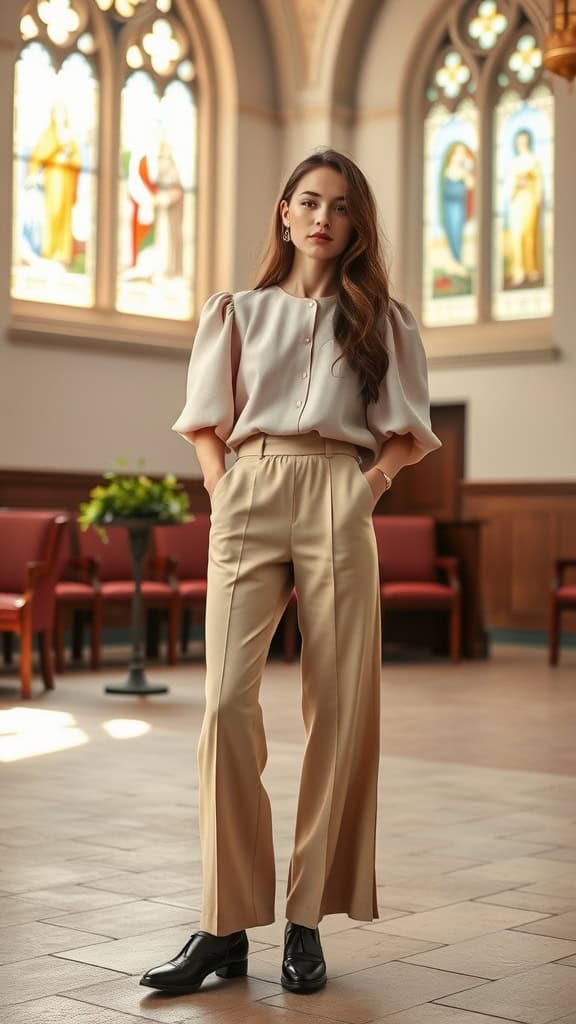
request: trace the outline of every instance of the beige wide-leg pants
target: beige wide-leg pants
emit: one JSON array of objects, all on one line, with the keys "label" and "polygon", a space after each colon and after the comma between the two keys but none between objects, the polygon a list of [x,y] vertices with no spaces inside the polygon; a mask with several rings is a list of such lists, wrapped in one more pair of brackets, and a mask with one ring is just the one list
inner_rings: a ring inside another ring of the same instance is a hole
[{"label": "beige wide-leg pants", "polygon": [[203,868],[203,901],[200,928],[218,936],[274,921],[275,872],[270,801],[260,778],[268,758],[259,691],[270,642],[295,584],[301,635],[302,708],[306,734],[293,852],[289,869],[286,916],[294,923],[314,928],[325,914],[344,913],[357,920],[377,919],[375,851],[381,652],[378,562],[372,520],[373,495],[360,467],[355,446],[325,439],[317,433],[282,437],[259,435],[239,446],[237,462],[220,479],[213,494],[206,618],[206,709],[198,748],[200,832]]}]

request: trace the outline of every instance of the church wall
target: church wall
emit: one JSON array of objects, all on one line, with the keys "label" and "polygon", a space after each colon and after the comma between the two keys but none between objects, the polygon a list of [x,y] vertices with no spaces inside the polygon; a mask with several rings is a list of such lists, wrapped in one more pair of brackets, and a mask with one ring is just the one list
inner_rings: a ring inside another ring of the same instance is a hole
[{"label": "church wall", "polygon": [[[574,201],[573,170],[576,163],[576,139],[573,128],[576,106],[576,94],[569,94],[567,84],[555,78],[556,120],[555,312],[551,331],[560,355],[556,361],[444,368],[433,366],[429,372],[432,401],[467,404],[466,478],[473,480],[551,480],[574,479],[576,472],[576,352],[573,249],[576,232],[576,205]],[[390,0],[379,9],[358,74],[357,89],[358,114],[355,135],[355,152],[376,190],[385,227],[392,249],[392,279],[396,294],[403,298],[409,285],[410,261],[403,278],[399,257],[404,240],[402,236],[403,182],[409,177],[410,169],[401,166],[404,132],[417,131],[419,126],[403,121],[403,87],[409,84],[411,59],[417,60],[418,44],[427,21],[440,8],[435,0],[411,0],[410,6],[400,0]]]},{"label": "church wall", "polygon": [[[17,50],[20,0],[5,0],[0,11],[0,412],[0,466],[7,468],[31,468],[102,471],[110,467],[119,455],[133,463],[142,456],[147,472],[200,473],[192,448],[170,430],[184,400],[188,351],[96,347],[73,341],[55,347],[7,340],[10,317],[9,297],[13,64]],[[235,2],[220,4],[234,55],[238,97],[236,106],[221,98],[220,118],[234,138],[235,166],[230,167],[231,194],[221,196],[219,212],[226,211],[216,222],[210,243],[223,257],[217,260],[214,290],[251,286],[279,177],[280,132],[270,47],[267,41],[266,27],[257,0],[243,0],[241,19]],[[200,9],[213,7],[211,0],[201,0]],[[210,29],[210,19],[206,10],[206,29]],[[219,177],[223,168],[217,167],[214,174]]]},{"label": "church wall", "polygon": [[[331,54],[332,98],[322,86],[290,96],[281,90],[264,0],[243,0],[243,18],[238,18],[238,4],[222,0],[220,7],[231,41],[238,91],[237,108],[225,110],[237,157],[224,222],[215,228],[214,245],[225,253],[214,289],[251,287],[280,181],[313,146],[324,144],[340,145],[358,159],[375,189],[392,253],[392,282],[400,298],[407,283],[401,274],[403,187],[406,173],[401,160],[405,132],[416,128],[403,122],[403,92],[419,35],[428,17],[439,7],[435,0],[386,0],[374,14],[368,35],[347,31]],[[184,398],[186,352],[86,348],[82,344],[51,348],[7,341],[8,309],[12,67],[19,1],[4,0],[0,13],[0,393],[2,416],[0,463],[3,467],[105,470],[119,454],[131,460],[143,455],[148,471],[198,472],[192,449],[169,431]],[[464,402],[468,411],[466,477],[472,480],[574,479],[576,471],[576,333],[573,328],[573,240],[576,235],[576,205],[573,200],[572,169],[576,163],[576,139],[572,130],[576,100],[559,81],[555,86],[557,101],[556,217],[556,309],[552,331],[561,356],[556,362],[431,368],[431,398],[437,403]],[[345,79],[337,75],[340,64],[347,69]],[[338,9],[351,0],[334,0]],[[331,98],[339,109],[330,110]]]}]

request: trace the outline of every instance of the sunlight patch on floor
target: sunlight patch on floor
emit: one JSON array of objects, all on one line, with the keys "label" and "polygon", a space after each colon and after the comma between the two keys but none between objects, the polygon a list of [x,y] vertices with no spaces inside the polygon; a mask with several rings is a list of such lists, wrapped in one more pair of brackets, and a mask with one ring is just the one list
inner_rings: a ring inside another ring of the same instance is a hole
[{"label": "sunlight patch on floor", "polygon": [[149,732],[151,728],[150,724],[142,720],[126,719],[115,719],[102,723],[102,727],[112,738],[121,739],[137,737],[145,734]]},{"label": "sunlight patch on floor", "polygon": [[[86,744],[90,741],[89,735],[79,727],[75,718],[71,713],[33,708],[14,707],[0,711],[0,762],[10,762],[69,749]],[[132,719],[112,719],[101,723],[102,728],[112,739],[127,739],[146,735],[151,729],[150,724],[142,720]]]},{"label": "sunlight patch on floor", "polygon": [[9,762],[75,747],[85,744],[89,739],[86,733],[77,726],[74,716],[67,712],[45,710],[41,709],[17,707],[0,711],[0,762]]}]

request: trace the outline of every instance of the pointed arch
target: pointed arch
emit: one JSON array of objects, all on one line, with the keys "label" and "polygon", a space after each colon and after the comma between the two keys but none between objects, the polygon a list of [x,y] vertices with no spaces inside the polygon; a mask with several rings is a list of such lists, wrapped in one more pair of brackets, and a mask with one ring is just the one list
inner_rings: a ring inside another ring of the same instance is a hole
[{"label": "pointed arch", "polygon": [[[149,318],[141,303],[129,310],[117,308],[117,274],[122,273],[118,236],[122,213],[122,200],[117,187],[121,153],[121,93],[126,74],[126,43],[148,19],[150,31],[161,16],[152,0],[144,0],[125,18],[106,0],[67,0],[68,10],[79,14],[75,38],[81,38],[91,17],[93,24],[91,52],[83,55],[99,74],[98,118],[89,131],[99,180],[98,195],[94,200],[90,258],[85,257],[93,271],[91,290],[83,305],[58,305],[62,298],[52,288],[41,295],[12,291],[12,332],[15,339],[20,334],[54,339],[56,319],[63,330],[81,341],[156,345],[183,348],[189,346],[189,321],[208,292],[231,282],[235,265],[235,216],[237,180],[236,172],[239,101],[237,58],[221,4],[214,0],[164,0],[163,6],[179,29],[181,39],[195,59],[194,102],[189,108],[189,141],[197,126],[197,157],[194,162],[181,139],[177,161],[164,160],[167,178],[174,170],[174,163],[186,164],[191,192],[197,189],[203,197],[196,213],[182,217],[189,235],[184,241],[183,259],[167,259],[163,266],[172,275],[185,277],[190,286],[190,300],[177,311],[166,310],[168,323],[158,328],[158,309],[148,308]],[[183,112],[183,91],[187,86],[181,74],[174,74],[174,89],[165,81],[160,98],[167,110]],[[37,0],[29,0],[20,7],[21,32],[32,27],[22,20],[28,15],[39,23]],[[73,213],[72,233],[87,223],[88,217],[77,208]],[[22,217],[15,201],[13,237],[19,236]],[[167,216],[156,234],[163,239],[166,256]],[[29,202],[30,236],[39,234],[33,223],[34,208]],[[49,43],[53,48],[70,46],[70,40]],[[36,216],[40,216],[41,197],[36,196]],[[55,270],[62,276],[62,262]],[[21,39],[23,47],[33,40]],[[13,188],[19,187],[16,172]],[[174,194],[179,184],[172,180]],[[178,98],[176,84],[182,87]],[[167,184],[163,196],[171,191]]]},{"label": "pointed arch", "polygon": [[[403,207],[406,225],[403,268],[410,300],[419,311],[425,328],[442,332],[442,351],[465,353],[479,348],[493,351],[550,348],[549,321],[552,311],[553,96],[541,68],[542,15],[532,21],[532,5],[521,0],[456,0],[425,28],[414,74],[406,80],[404,161],[409,169]],[[431,112],[445,111],[438,125],[459,140],[460,161],[449,181],[429,130]],[[447,100],[438,77],[444,54],[458,54],[457,62],[471,71],[453,86],[453,96]],[[521,158],[513,153],[514,134],[524,123],[534,125],[533,150]],[[463,103],[477,108],[477,149],[464,137],[461,113]],[[512,336],[513,321],[535,321],[523,328],[523,337]],[[521,172],[527,172],[532,179],[527,185]]]}]

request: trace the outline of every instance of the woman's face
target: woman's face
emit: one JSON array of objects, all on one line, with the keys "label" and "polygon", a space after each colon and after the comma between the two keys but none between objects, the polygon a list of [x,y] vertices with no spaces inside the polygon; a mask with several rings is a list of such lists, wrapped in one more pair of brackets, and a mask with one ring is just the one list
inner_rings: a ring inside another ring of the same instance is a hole
[{"label": "woman's face", "polygon": [[516,138],[516,146],[517,152],[524,153],[530,151],[530,139],[526,132],[519,132]]},{"label": "woman's face", "polygon": [[347,186],[345,178],[332,167],[318,167],[306,173],[298,183],[289,204],[285,200],[281,201],[280,208],[283,224],[289,226],[292,242],[301,253],[314,258],[326,261],[335,259],[345,250],[350,240],[353,229],[346,202]]}]

